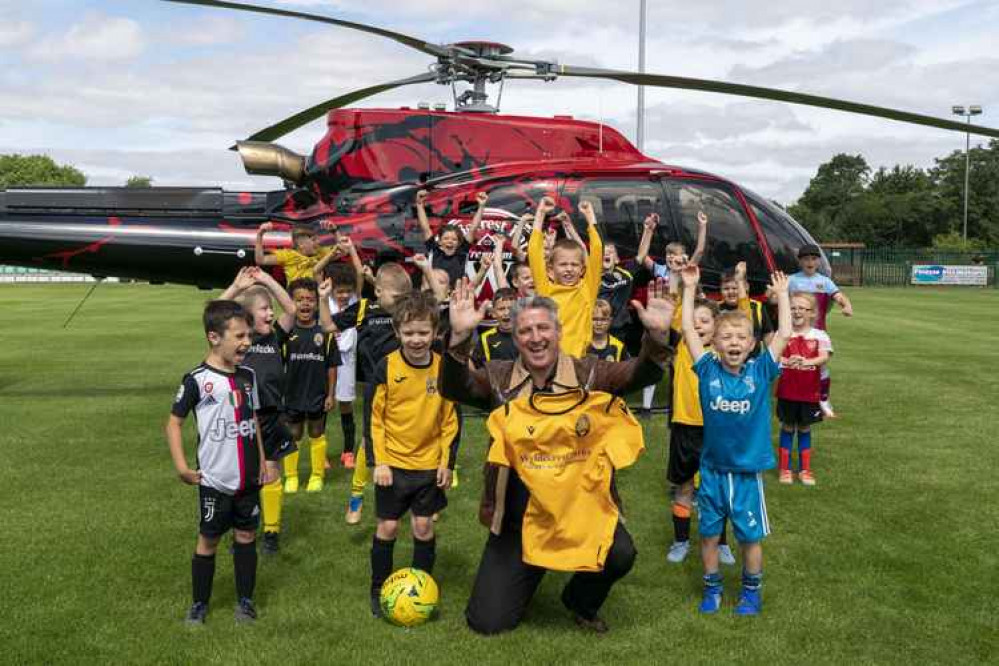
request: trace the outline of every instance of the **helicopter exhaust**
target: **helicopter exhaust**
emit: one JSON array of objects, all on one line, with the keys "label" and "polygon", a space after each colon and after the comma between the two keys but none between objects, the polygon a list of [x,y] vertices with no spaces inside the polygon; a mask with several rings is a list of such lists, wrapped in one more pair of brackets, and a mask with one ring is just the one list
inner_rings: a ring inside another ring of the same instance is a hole
[{"label": "helicopter exhaust", "polygon": [[305,157],[277,144],[259,141],[238,141],[233,148],[239,153],[247,173],[253,175],[273,175],[299,185],[305,177]]}]

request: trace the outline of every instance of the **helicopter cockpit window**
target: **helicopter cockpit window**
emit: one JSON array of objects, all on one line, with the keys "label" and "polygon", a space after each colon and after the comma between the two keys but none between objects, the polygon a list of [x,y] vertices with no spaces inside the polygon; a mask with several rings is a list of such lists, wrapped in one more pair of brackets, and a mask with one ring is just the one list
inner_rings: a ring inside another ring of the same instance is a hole
[{"label": "helicopter cockpit window", "polygon": [[674,180],[667,183],[667,190],[674,208],[678,213],[682,228],[682,241],[690,254],[695,250],[698,229],[697,214],[701,209],[708,215],[709,221],[706,249],[701,265],[707,279],[713,282],[719,278],[721,271],[733,267],[740,261],[746,261],[748,271],[751,276],[767,273],[766,264],[751,224],[740,203],[729,189],[723,185],[703,182]]},{"label": "helicopter cockpit window", "polygon": [[765,235],[772,254],[778,266],[785,267],[794,267],[797,263],[797,249],[807,242],[797,231],[794,225],[778,217],[779,213],[774,212],[764,205],[748,198],[751,207]]},{"label": "helicopter cockpit window", "polygon": [[622,257],[635,256],[642,231],[642,223],[650,213],[659,213],[661,220],[653,241],[651,253],[663,252],[665,246],[672,238],[668,215],[664,214],[662,186],[657,182],[629,180],[591,180],[584,183],[579,193],[579,202],[588,201],[592,204],[597,218],[600,222],[604,241],[614,243]]}]

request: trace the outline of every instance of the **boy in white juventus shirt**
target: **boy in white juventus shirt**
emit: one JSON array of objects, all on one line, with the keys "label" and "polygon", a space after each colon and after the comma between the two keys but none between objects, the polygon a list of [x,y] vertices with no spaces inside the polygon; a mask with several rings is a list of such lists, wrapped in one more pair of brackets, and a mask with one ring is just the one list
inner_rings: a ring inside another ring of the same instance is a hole
[{"label": "boy in white juventus shirt", "polygon": [[[189,624],[204,624],[215,571],[215,554],[221,537],[231,528],[234,533],[233,558],[238,601],[235,612],[236,621],[254,621],[256,612],[252,599],[255,582],[257,559],[255,540],[259,519],[259,492],[261,486],[278,478],[275,463],[265,463],[259,428],[254,412],[259,406],[255,375],[250,368],[239,366],[249,348],[252,323],[250,315],[235,301],[215,300],[206,305],[203,317],[209,352],[203,363],[184,375],[166,426],[166,434],[172,458],[179,478],[185,483],[198,486],[201,511],[200,529],[192,565],[193,602],[186,619]],[[183,447],[182,430],[184,420],[193,410],[198,429],[197,470],[192,470],[188,465]]]}]

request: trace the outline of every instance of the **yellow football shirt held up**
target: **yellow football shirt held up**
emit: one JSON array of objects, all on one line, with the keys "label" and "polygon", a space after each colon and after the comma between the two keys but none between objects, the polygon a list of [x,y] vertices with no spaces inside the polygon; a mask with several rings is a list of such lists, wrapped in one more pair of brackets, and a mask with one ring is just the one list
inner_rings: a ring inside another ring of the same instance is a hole
[{"label": "yellow football shirt held up", "polygon": [[492,441],[488,456],[488,462],[513,468],[531,494],[522,525],[523,562],[548,569],[566,571],[601,571],[612,543],[620,512],[610,492],[614,470],[632,465],[645,448],[642,429],[623,400],[608,393],[578,389],[556,394],[540,393],[518,398],[492,411],[487,424]]}]

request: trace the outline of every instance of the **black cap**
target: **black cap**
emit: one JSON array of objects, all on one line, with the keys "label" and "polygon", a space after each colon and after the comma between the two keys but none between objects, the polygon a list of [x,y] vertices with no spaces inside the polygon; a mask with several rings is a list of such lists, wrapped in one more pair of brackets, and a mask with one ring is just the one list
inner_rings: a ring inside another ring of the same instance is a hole
[{"label": "black cap", "polygon": [[802,258],[808,256],[812,256],[821,257],[821,250],[817,245],[813,244],[806,244],[799,249],[797,254],[798,258]]}]

